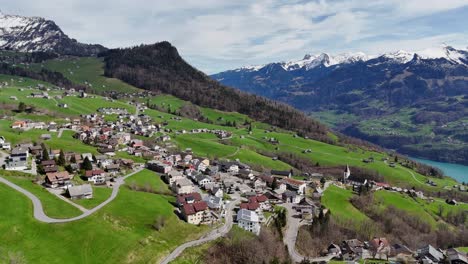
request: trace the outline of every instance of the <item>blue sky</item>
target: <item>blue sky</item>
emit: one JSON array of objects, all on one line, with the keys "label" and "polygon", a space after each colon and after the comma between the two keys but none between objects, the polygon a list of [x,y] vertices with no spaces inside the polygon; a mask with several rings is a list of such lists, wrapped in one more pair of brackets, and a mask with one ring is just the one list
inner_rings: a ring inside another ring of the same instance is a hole
[{"label": "blue sky", "polygon": [[44,0],[38,1],[16,0],[0,0],[0,7],[4,13],[31,16],[40,16],[53,20],[70,36],[82,42],[103,44],[108,47],[122,47],[168,40],[176,46],[183,57],[194,66],[208,73],[213,73],[241,66],[302,58],[307,53],[319,53],[323,52],[336,53],[361,51],[372,55],[399,50],[415,51],[447,44],[460,48],[468,48],[468,0],[375,0],[369,1],[355,0],[339,1],[261,0],[257,1],[249,0],[127,0]]}]

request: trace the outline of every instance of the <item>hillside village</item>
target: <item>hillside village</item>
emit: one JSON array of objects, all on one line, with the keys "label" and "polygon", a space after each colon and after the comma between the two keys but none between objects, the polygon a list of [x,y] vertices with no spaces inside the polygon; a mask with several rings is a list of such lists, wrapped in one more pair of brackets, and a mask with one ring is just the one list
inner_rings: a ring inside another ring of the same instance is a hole
[{"label": "hillside village", "polygon": [[[47,122],[24,119],[11,121],[10,128],[20,131],[41,130],[40,136],[19,144],[11,144],[8,137],[0,136],[0,145],[5,155],[0,163],[8,171],[18,171],[38,176],[35,182],[56,196],[71,201],[82,199],[93,199],[93,187],[104,188],[113,188],[118,179],[144,168],[154,172],[154,177],[160,177],[176,198],[174,214],[189,224],[216,227],[228,221],[227,217],[231,217],[240,228],[258,235],[264,227],[271,224],[284,208],[289,208],[287,223],[292,223],[299,219],[301,225],[309,225],[328,214],[329,210],[321,203],[321,197],[328,187],[334,186],[344,190],[349,189],[356,193],[381,191],[400,193],[417,198],[431,200],[423,191],[397,187],[385,182],[380,182],[355,175],[348,165],[342,167],[343,175],[337,179],[330,178],[321,173],[308,174],[298,177],[293,170],[268,169],[263,171],[257,171],[240,159],[213,159],[197,155],[190,148],[178,149],[171,140],[171,135],[212,134],[221,139],[228,139],[234,136],[231,132],[219,129],[201,128],[175,130],[166,127],[167,123],[154,121],[152,117],[144,113],[149,108],[141,101],[127,103],[136,110],[132,112],[124,108],[102,107],[92,114],[83,114],[75,118],[66,118],[64,122]],[[352,261],[363,259],[380,259],[385,260],[402,258],[423,263],[438,263],[447,258],[452,263],[467,263],[466,254],[454,249],[443,251],[430,245],[416,249],[410,249],[404,244],[393,244],[384,237],[377,237],[368,241],[352,239],[323,246],[323,254],[310,260],[322,261],[334,259]],[[46,145],[53,135],[61,136],[64,131],[73,132],[73,138],[97,149],[97,154],[67,150],[67,145],[53,150]],[[91,96],[82,91],[66,91],[62,96],[75,96],[85,100]],[[31,92],[31,97],[53,100],[47,92]],[[460,184],[452,188],[465,193],[466,187]],[[454,199],[445,201],[455,207],[458,202]],[[277,144],[277,139],[265,137],[272,144]],[[294,230],[293,238],[297,236],[298,229]],[[304,149],[303,153],[310,153],[311,149]],[[374,162],[365,158],[364,163]],[[59,104],[62,109],[69,105]],[[389,166],[394,167],[396,163],[390,162]],[[181,121],[176,116],[173,121]],[[296,243],[294,238],[292,248]]]}]

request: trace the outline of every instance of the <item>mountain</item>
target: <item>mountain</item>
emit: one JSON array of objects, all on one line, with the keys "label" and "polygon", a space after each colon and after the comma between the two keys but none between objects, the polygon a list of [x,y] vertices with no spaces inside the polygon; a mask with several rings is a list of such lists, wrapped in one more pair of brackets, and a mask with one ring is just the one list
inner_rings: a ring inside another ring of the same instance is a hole
[{"label": "mountain", "polygon": [[468,164],[468,133],[465,128],[468,123],[468,51],[447,46],[436,49],[430,49],[415,53],[403,51],[388,53],[378,56],[369,56],[362,53],[333,55],[323,53],[315,56],[307,55],[301,60],[296,61],[275,63],[254,67],[246,67],[216,74],[211,77],[226,85],[284,102],[320,118],[341,131],[408,154],[439,160]]},{"label": "mountain", "polygon": [[199,106],[213,108],[224,111],[237,112],[248,115],[252,119],[295,131],[300,134],[321,140],[331,142],[327,128],[299,111],[289,106],[260,97],[242,92],[232,88],[221,85],[203,73],[194,68],[183,60],[178,53],[177,49],[168,42],[162,42],[151,45],[141,45],[136,47],[123,49],[113,49],[101,54],[104,58],[106,76],[120,79],[139,88],[170,94]]},{"label": "mountain", "polygon": [[51,52],[63,55],[88,56],[94,56],[107,49],[100,45],[92,45],[79,43],[74,39],[69,38],[53,21],[38,17],[26,17],[14,15],[8,15],[0,13],[0,50],[11,50],[23,52]]}]

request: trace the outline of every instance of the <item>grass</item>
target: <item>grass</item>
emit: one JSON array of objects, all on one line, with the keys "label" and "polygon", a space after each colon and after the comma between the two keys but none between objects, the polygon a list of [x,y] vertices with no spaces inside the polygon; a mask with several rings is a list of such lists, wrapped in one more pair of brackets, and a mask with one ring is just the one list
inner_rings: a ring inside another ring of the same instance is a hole
[{"label": "grass", "polygon": [[56,71],[61,73],[68,79],[77,84],[85,85],[85,82],[92,84],[91,90],[100,91],[110,91],[129,92],[140,91],[137,88],[115,78],[108,78],[104,76],[104,64],[102,59],[93,57],[87,57],[83,58],[69,58],[63,59],[61,58],[47,61],[41,64],[34,64],[30,67],[37,70],[43,67],[53,71]]},{"label": "grass", "polygon": [[139,186],[150,186],[154,191],[162,193],[167,192],[171,193],[170,192],[167,185],[161,179],[160,175],[150,170],[145,169],[138,173],[134,175],[126,181],[127,185],[134,184],[138,185]]},{"label": "grass", "polygon": [[89,199],[84,199],[72,200],[73,202],[82,206],[88,209],[91,209],[97,206],[109,198],[112,192],[112,188],[100,187],[93,187],[93,198]]},{"label": "grass", "polygon": [[324,193],[321,201],[324,206],[330,210],[332,217],[339,222],[350,222],[356,224],[369,219],[366,215],[361,212],[351,204],[349,200],[353,194],[351,190],[344,189],[331,185]]},{"label": "grass", "polygon": [[[31,202],[24,196],[9,187],[0,184],[0,199],[4,202],[0,203],[0,239],[2,243],[2,249],[6,252],[20,252],[29,263],[120,263],[124,262],[139,263],[156,263],[178,245],[186,241],[198,238],[207,228],[190,225],[178,219],[173,213],[173,207],[169,202],[175,198],[170,197],[121,189],[117,198],[111,203],[96,213],[82,220],[63,224],[42,224],[32,218]],[[161,231],[154,231],[150,226],[158,214],[168,218],[164,227]],[[49,249],[53,246],[54,250]]]},{"label": "grass", "polygon": [[391,205],[398,209],[405,211],[410,214],[418,217],[423,221],[429,224],[434,230],[437,226],[437,220],[433,216],[433,215],[426,211],[424,207],[419,204],[418,202],[407,195],[395,192],[383,191],[378,191],[374,193],[374,197],[380,201],[381,203],[380,209],[384,209]]},{"label": "grass", "polygon": [[[27,190],[37,196],[40,200],[43,206],[44,211],[49,217],[56,218],[67,218],[77,216],[83,213],[80,210],[73,206],[63,201],[54,195],[50,193],[45,189],[43,187],[32,182],[33,178],[29,177],[8,176],[4,177],[19,186]],[[32,210],[32,205],[29,205],[28,208]]]}]

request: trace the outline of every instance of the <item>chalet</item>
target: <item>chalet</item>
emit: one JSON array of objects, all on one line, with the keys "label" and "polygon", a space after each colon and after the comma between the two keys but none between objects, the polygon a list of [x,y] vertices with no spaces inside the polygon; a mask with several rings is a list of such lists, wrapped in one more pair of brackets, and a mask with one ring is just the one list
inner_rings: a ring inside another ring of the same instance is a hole
[{"label": "chalet", "polygon": [[107,172],[113,175],[117,174],[120,170],[120,165],[118,164],[110,164],[105,167],[105,168]]},{"label": "chalet", "polygon": [[200,186],[203,188],[208,184],[213,183],[213,181],[211,177],[204,175],[200,174],[195,177],[195,180],[198,184]]},{"label": "chalet", "polygon": [[66,187],[71,186],[71,182],[69,181],[73,178],[72,177],[67,171],[64,171],[60,172],[46,173],[45,184],[50,187],[53,188],[62,187]]},{"label": "chalet", "polygon": [[248,210],[244,209],[240,209],[237,213],[237,215],[236,219],[238,223],[238,226],[243,229],[258,235],[260,232],[260,223],[259,216],[253,211]]},{"label": "chalet", "polygon": [[42,155],[42,147],[39,145],[35,145],[37,146],[33,146],[29,148],[29,150],[31,154],[32,155],[36,157],[37,157],[41,155]]},{"label": "chalet", "polygon": [[211,213],[209,212],[207,203],[204,201],[200,201],[188,204],[184,204],[181,211],[182,211],[183,218],[189,223],[192,224],[197,225],[205,223],[209,223],[211,220]]},{"label": "chalet", "polygon": [[355,186],[361,186],[366,185],[368,181],[364,177],[360,177],[355,175],[350,175],[346,180],[348,184]]},{"label": "chalet", "polygon": [[93,196],[93,190],[90,184],[82,184],[84,185],[73,186],[69,187],[67,191],[67,192],[71,199],[91,199]]},{"label": "chalet", "polygon": [[84,177],[88,180],[86,181],[92,182],[95,184],[104,184],[106,181],[106,175],[105,171],[99,169],[97,170],[88,170],[86,171]]},{"label": "chalet", "polygon": [[260,208],[260,204],[258,202],[254,201],[250,201],[246,203],[245,202],[240,204],[240,208],[243,209],[253,211],[258,211],[256,210],[261,211],[259,210]]}]

